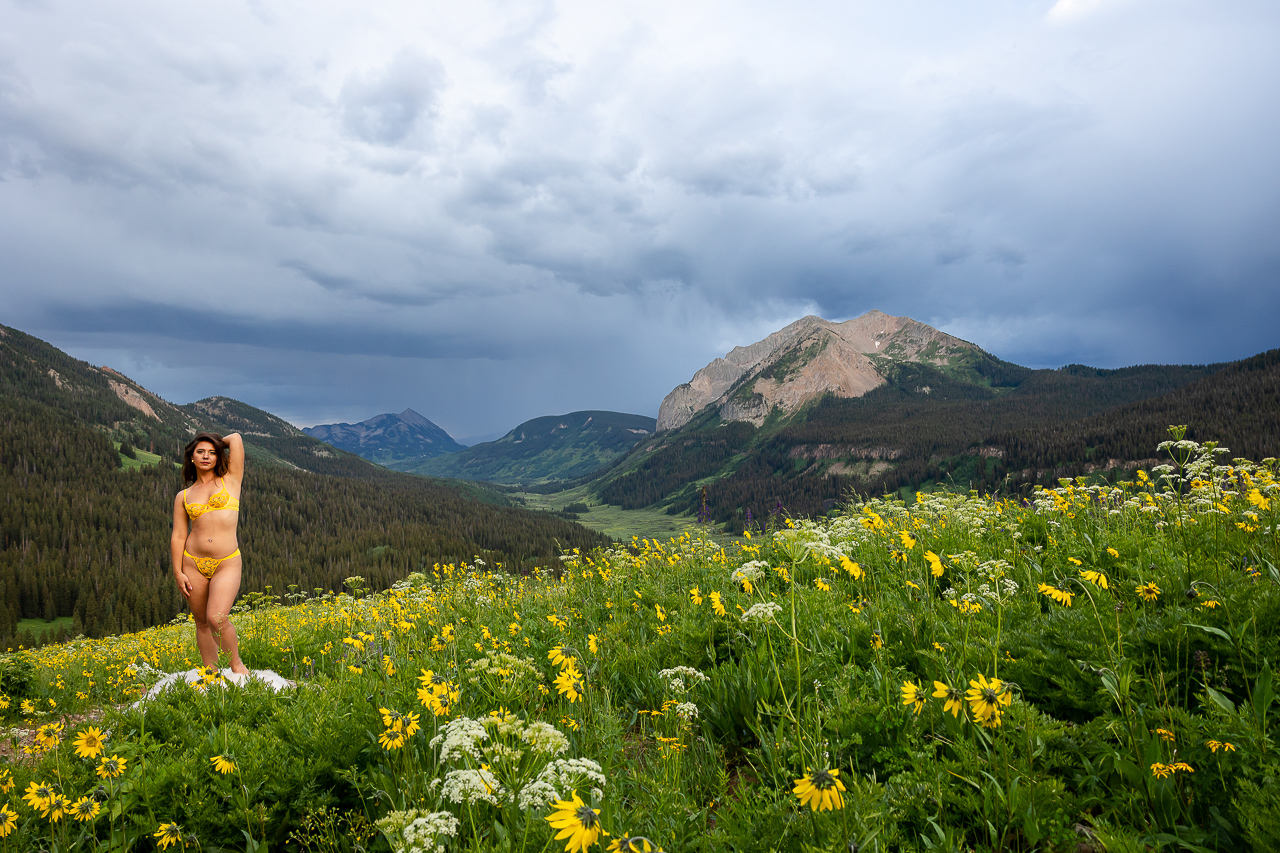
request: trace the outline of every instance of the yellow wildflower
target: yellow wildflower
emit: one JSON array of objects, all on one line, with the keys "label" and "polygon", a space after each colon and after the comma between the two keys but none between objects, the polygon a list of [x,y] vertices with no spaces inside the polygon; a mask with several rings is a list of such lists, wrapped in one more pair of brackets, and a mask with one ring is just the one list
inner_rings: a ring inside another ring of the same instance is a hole
[{"label": "yellow wildflower", "polygon": [[842,792],[846,790],[839,778],[839,771],[823,769],[796,780],[793,791],[800,803],[801,807],[809,806],[812,811],[827,810],[838,810],[843,808]]}]

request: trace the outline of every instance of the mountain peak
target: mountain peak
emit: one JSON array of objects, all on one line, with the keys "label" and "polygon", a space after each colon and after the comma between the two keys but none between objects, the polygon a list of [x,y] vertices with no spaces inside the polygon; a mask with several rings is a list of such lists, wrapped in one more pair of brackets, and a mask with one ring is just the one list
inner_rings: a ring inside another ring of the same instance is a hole
[{"label": "mountain peak", "polygon": [[434,427],[438,429],[436,425],[424,416],[410,408],[407,408],[396,416],[402,421],[415,426],[426,427]]},{"label": "mountain peak", "polygon": [[383,413],[356,424],[342,423],[318,425],[302,430],[307,434],[331,445],[384,465],[427,458],[446,453],[457,452],[463,448],[447,432],[424,416],[409,407],[399,414]]},{"label": "mountain peak", "polygon": [[928,363],[944,367],[957,354],[979,351],[977,347],[908,317],[895,317],[874,309],[858,317],[837,323],[811,314],[748,346],[739,346],[699,370],[688,383],[678,386],[662,401],[657,422],[658,431],[679,428],[708,406],[717,405],[721,419],[762,423],[776,407],[788,412],[829,392],[842,397],[857,397],[885,383],[884,370],[894,362]]}]

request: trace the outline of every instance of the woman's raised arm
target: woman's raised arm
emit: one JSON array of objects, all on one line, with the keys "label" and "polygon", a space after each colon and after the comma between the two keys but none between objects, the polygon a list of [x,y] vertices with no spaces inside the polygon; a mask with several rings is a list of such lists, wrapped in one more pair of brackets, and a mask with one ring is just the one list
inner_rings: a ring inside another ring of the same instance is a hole
[{"label": "woman's raised arm", "polygon": [[232,433],[221,437],[223,441],[228,445],[229,455],[228,475],[235,478],[239,482],[243,481],[245,455],[243,439],[239,433]]}]

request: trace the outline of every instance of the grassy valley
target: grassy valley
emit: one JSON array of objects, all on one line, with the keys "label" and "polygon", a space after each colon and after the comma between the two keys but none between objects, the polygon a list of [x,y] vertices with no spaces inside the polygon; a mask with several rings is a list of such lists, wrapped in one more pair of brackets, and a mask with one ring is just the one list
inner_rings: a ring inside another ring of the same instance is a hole
[{"label": "grassy valley", "polygon": [[579,485],[564,490],[550,493],[512,492],[510,496],[529,509],[567,515],[580,524],[615,539],[629,541],[633,536],[665,538],[686,533],[699,533],[704,536],[713,536],[715,532],[704,525],[698,525],[695,518],[684,515],[674,515],[655,507],[628,509],[600,502],[588,485]]}]

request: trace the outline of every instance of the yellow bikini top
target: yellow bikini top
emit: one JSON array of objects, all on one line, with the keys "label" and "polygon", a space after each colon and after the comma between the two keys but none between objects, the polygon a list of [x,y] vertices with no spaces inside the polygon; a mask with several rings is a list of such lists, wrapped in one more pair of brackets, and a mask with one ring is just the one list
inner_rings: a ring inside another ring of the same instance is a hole
[{"label": "yellow bikini top", "polygon": [[221,490],[211,495],[207,503],[199,504],[192,504],[187,502],[187,493],[188,489],[184,489],[183,496],[183,503],[189,519],[195,519],[206,512],[224,510],[239,511],[239,498],[231,497],[222,480],[218,480]]}]

